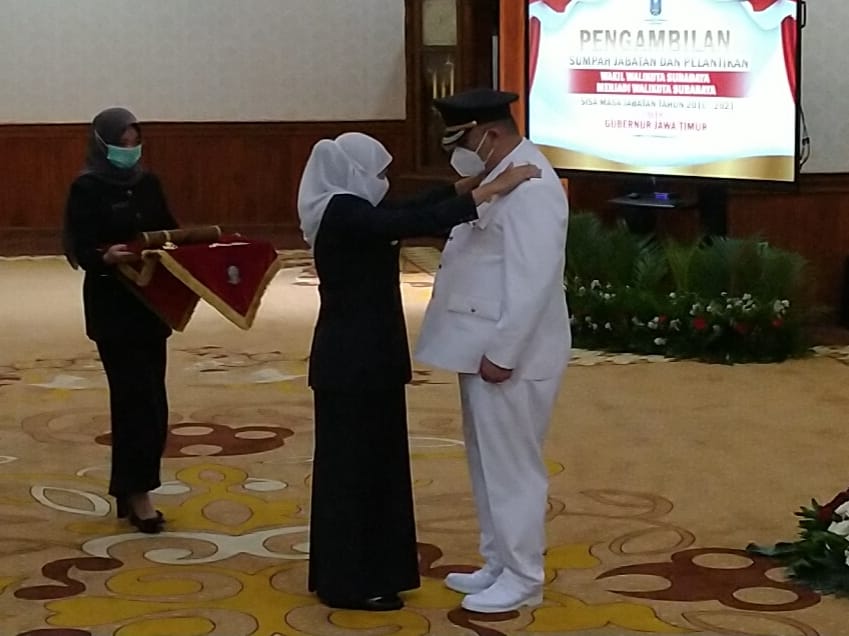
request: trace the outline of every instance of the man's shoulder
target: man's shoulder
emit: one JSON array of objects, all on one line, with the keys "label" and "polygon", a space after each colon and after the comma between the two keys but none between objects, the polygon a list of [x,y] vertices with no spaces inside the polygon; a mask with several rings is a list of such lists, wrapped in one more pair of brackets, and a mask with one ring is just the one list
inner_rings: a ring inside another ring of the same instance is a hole
[{"label": "man's shoulder", "polygon": [[540,147],[526,137],[517,149],[520,154],[538,164],[540,168],[547,168],[553,170],[553,167],[545,154]]},{"label": "man's shoulder", "polygon": [[[530,228],[540,224],[547,225],[554,224],[559,225],[569,215],[569,204],[563,184],[553,172],[547,175],[543,172],[543,177],[530,180],[520,185],[512,192],[504,197],[501,204],[502,213],[497,216],[505,223],[512,225],[516,223],[523,226],[528,226],[528,231],[537,231]],[[532,215],[531,222],[525,217],[530,211]]]},{"label": "man's shoulder", "polygon": [[545,154],[541,151],[539,147],[528,139],[525,139],[514,151],[509,158],[514,165],[531,164],[539,168],[542,174],[542,179],[533,179],[523,184],[525,190],[532,188],[543,188],[560,187],[562,184],[554,168]]},{"label": "man's shoulder", "polygon": [[530,200],[545,201],[557,204],[562,204],[568,208],[568,201],[564,184],[553,170],[541,167],[542,173],[541,177],[528,180],[520,185],[511,193],[504,198],[511,203]]}]

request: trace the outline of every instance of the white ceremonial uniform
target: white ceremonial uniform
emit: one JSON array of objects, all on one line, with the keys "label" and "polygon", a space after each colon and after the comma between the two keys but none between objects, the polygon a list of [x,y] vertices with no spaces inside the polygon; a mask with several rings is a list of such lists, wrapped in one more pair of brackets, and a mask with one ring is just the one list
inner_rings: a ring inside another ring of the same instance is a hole
[{"label": "white ceremonial uniform", "polygon": [[[547,503],[548,475],[541,451],[555,399],[570,354],[571,336],[563,283],[569,205],[561,182],[545,157],[530,141],[524,140],[491,172],[490,180],[511,164],[532,163],[542,169],[542,178],[526,182],[509,194],[490,203],[478,221],[455,227],[446,245],[417,346],[416,357],[421,363],[459,373],[463,424],[472,485],[481,529],[481,554],[502,584],[529,595],[539,595],[544,580],[543,557],[545,546],[544,520]],[[500,367],[514,370],[511,379],[501,384],[485,383],[478,373],[483,355]]]}]

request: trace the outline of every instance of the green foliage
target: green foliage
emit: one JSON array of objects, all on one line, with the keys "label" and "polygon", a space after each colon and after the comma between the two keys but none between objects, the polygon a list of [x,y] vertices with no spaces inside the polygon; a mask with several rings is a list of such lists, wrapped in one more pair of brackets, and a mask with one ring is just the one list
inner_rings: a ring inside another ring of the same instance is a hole
[{"label": "green foliage", "polygon": [[750,544],[746,549],[751,553],[774,558],[786,568],[790,578],[823,594],[834,594],[840,596],[849,596],[849,566],[847,560],[849,553],[849,540],[845,537],[829,531],[831,520],[822,518],[822,506],[813,500],[811,508],[803,508],[795,515],[800,517],[799,528],[799,539],[795,542],[779,543],[772,547],[766,547]]},{"label": "green foliage", "polygon": [[568,263],[567,270],[576,277],[586,280],[603,279],[612,284],[627,284],[633,275],[635,263],[642,250],[645,240],[629,232],[624,222],[611,229],[604,228],[600,220],[594,214],[587,213],[573,215],[570,222],[569,233]]},{"label": "green foliage", "polygon": [[805,262],[799,255],[775,248],[757,239],[718,238],[686,244],[633,235],[623,223],[607,229],[593,213],[574,213],[570,225],[566,282],[573,319],[573,336],[577,347],[640,353],[649,353],[724,362],[780,361],[807,351],[801,326],[806,314],[804,299],[806,294]]}]

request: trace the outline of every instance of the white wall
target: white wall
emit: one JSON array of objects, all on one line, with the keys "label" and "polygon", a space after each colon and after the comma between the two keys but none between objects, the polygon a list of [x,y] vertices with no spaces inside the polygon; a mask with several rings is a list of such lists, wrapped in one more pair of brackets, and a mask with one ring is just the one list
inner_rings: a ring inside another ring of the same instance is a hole
[{"label": "white wall", "polygon": [[[85,122],[103,107],[119,104],[130,106],[145,121],[281,121],[400,119],[405,117],[404,0],[0,0],[0,122]],[[808,25],[803,31],[802,99],[814,151],[805,172],[849,172],[849,48],[845,34],[849,27],[849,0],[808,0]]]},{"label": "white wall", "polygon": [[404,0],[0,0],[0,123],[85,122],[105,106],[126,105],[145,121],[281,121],[399,119],[405,118]]},{"label": "white wall", "polygon": [[811,138],[813,153],[803,170],[807,172],[849,172],[849,45],[846,34],[849,29],[849,0],[807,0],[808,22],[802,33],[803,60],[801,77],[803,96],[803,106]]}]

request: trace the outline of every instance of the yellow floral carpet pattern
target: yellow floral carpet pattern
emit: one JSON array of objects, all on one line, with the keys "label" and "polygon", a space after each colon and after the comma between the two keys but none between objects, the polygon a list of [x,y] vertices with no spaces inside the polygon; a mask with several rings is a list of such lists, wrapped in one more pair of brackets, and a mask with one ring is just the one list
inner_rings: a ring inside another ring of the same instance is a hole
[{"label": "yellow floral carpet pattern", "polygon": [[[115,517],[114,502],[107,496],[109,441],[106,383],[93,347],[81,335],[78,276],[57,259],[13,259],[0,262],[3,333],[0,344],[0,630],[1,636],[274,636],[364,634],[496,636],[510,634],[702,634],[848,636],[849,601],[820,596],[786,581],[774,562],[741,551],[750,540],[766,543],[794,536],[794,510],[813,496],[825,498],[849,481],[845,466],[848,360],[844,350],[824,349],[810,359],[778,365],[724,367],[578,352],[561,391],[546,451],[550,475],[545,600],[540,608],[487,616],[460,610],[461,597],[440,583],[450,571],[469,571],[478,564],[476,522],[465,463],[454,377],[418,366],[408,393],[422,588],[406,595],[404,610],[378,614],[328,609],[306,591],[312,434],[311,396],[305,381],[310,332],[316,309],[316,280],[307,254],[282,254],[286,266],[271,285],[253,331],[243,333],[202,307],[185,333],[172,337],[169,362],[170,436],[156,504],[168,520],[166,533],[143,536]],[[413,249],[404,260],[404,294],[413,338],[430,291],[432,255]]]}]

